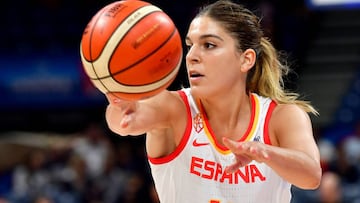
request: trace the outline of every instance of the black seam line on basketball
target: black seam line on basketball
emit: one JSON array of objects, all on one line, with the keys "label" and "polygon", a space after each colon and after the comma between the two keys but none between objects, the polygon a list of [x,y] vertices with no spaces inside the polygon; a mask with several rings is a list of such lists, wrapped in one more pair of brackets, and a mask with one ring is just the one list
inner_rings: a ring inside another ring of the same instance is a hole
[{"label": "black seam line on basketball", "polygon": [[[132,28],[130,28],[125,32],[123,36],[116,45],[114,50],[116,50],[121,43],[124,39],[126,35],[130,32]],[[138,20],[136,23],[134,23],[132,27],[134,27],[139,23],[146,17],[151,14],[155,12],[161,12],[159,11],[153,11],[149,13],[148,13],[140,18]],[[136,12],[140,9],[147,6],[152,6],[150,5],[145,5],[143,6],[138,8],[128,15],[123,21],[123,22],[127,22],[126,21],[132,14]],[[110,75],[108,76],[103,77],[99,78],[98,76],[98,79],[102,79],[107,78],[112,76]],[[111,73],[109,63],[108,65],[108,72]],[[113,57],[113,54],[111,54],[109,62],[110,62]],[[115,31],[121,26],[121,22],[115,30]],[[115,32],[111,33],[114,34],[114,33]],[[112,37],[111,35],[110,38]]]},{"label": "black seam line on basketball", "polygon": [[[152,52],[146,56],[142,58],[142,59],[127,67],[117,72],[115,72],[111,75],[102,77],[97,77],[96,79],[100,80],[108,78],[123,72],[127,70],[136,65],[147,58],[160,48],[162,47],[164,43],[159,47],[157,48]],[[151,14],[158,12],[162,12],[163,11],[155,10],[141,17],[133,26],[134,27],[139,23],[146,17]],[[124,37],[118,42],[118,43],[115,48],[115,51],[124,39]],[[129,28],[125,34],[124,32],[124,36],[128,35],[126,34],[132,30],[130,29]],[[109,62],[110,62],[113,57],[113,55],[111,55]],[[168,39],[164,42],[166,42],[170,39]],[[108,64],[108,67],[110,67],[110,64]],[[131,14],[130,15],[126,17],[128,18]],[[124,22],[126,20],[125,18]],[[107,71],[110,72],[110,70]]]},{"label": "black seam line on basketball", "polygon": [[[90,78],[93,80],[99,80],[99,81],[103,86],[106,90],[108,90],[101,80],[104,79],[111,77],[111,75],[102,77],[99,77],[93,65],[93,64],[96,60],[92,62],[91,63],[92,67],[96,77],[94,78]],[[142,6],[137,8],[137,9],[127,15],[122,21],[125,22],[132,14],[136,12],[140,9],[145,7],[152,6],[150,5],[146,4]],[[149,15],[155,12],[162,12],[160,11],[153,11],[145,15],[138,19],[138,20],[133,26],[133,27],[137,24],[144,18]],[[115,28],[113,33],[109,37],[109,39],[113,36],[114,32],[123,24],[121,23],[120,22],[116,28]],[[123,41],[124,37],[122,37],[119,41],[115,48],[116,49],[119,45]],[[132,29],[129,29],[122,35],[124,36],[128,35],[126,34]],[[103,48],[99,55],[100,57],[101,55],[104,50]],[[108,42],[104,45],[104,49],[105,48]],[[90,56],[92,59],[91,54],[91,48],[90,51]],[[100,17],[97,19],[96,20],[96,24],[98,21],[98,20]],[[112,56],[111,56],[109,61],[111,61]],[[93,37],[90,37],[90,42],[92,38]],[[110,70],[107,71],[110,73]],[[110,67],[109,65],[108,63],[108,67]],[[91,46],[91,43],[90,44]]]},{"label": "black seam line on basketball", "polygon": [[[89,39],[89,47],[90,51],[89,49],[90,59],[92,60],[91,65],[93,71],[96,77],[97,79],[98,77],[98,75],[95,69],[94,65],[94,61],[92,55],[92,43],[91,43],[93,39],[92,39],[93,37],[94,29],[92,29],[91,32]],[[94,27],[99,21],[99,20],[106,11],[106,9],[103,9],[103,10],[94,23]],[[101,80],[99,80],[99,81],[103,87],[108,93],[109,91],[109,90]],[[100,52],[100,54],[99,57],[101,54]],[[91,80],[93,80],[92,78]]]},{"label": "black seam line on basketball", "polygon": [[[90,58],[92,60],[90,61],[88,59],[87,61],[91,63],[93,62],[90,62],[93,61],[95,61],[99,58],[95,58],[97,59],[95,60],[93,60],[92,55],[92,51],[91,47],[92,43],[90,42],[92,42],[92,38],[94,31],[94,29],[92,29],[91,32],[89,39],[89,46],[90,44],[89,48]],[[146,4],[147,5],[144,5],[140,7],[139,7],[135,10],[127,15],[123,20],[124,21],[126,21],[129,17],[130,16],[137,11],[142,8],[147,6],[151,6]],[[99,19],[102,17],[104,12],[107,12],[107,10],[103,8],[103,10],[99,16],[95,21],[94,26],[98,23]],[[113,30],[115,31],[117,30],[120,25],[121,27],[121,23],[119,23],[119,25]],[[103,48],[99,54],[100,57],[103,51]],[[107,44],[107,42],[104,46],[104,49]],[[112,34],[111,36],[108,38],[111,38]],[[84,58],[86,59],[85,56]]]},{"label": "black seam line on basketball", "polygon": [[[91,44],[92,40],[94,31],[94,29],[92,29],[91,32],[89,39],[89,47],[90,51],[89,49],[90,59],[92,60],[91,65],[93,71],[97,79],[98,78],[99,78],[94,66],[94,61],[92,55],[92,42]],[[100,14],[99,15],[95,22],[94,21],[94,26],[97,25],[97,24],[99,20],[102,16],[105,11],[106,13],[106,9],[103,9],[103,12]],[[100,80],[99,81],[103,87],[108,93],[109,91],[109,90],[104,83]],[[101,56],[101,53],[98,55]],[[91,80],[94,80],[92,77]],[[104,48],[106,45],[105,43],[105,45]]]},{"label": "black seam line on basketball", "polygon": [[[173,37],[177,31],[177,30],[176,26],[173,30],[172,34],[155,50],[150,54],[146,57],[146,58],[153,54],[154,53],[158,50],[172,38],[173,38]],[[171,74],[174,71],[172,71],[170,72],[160,79],[156,81],[152,81],[151,83],[142,84],[142,85],[146,85],[157,82]],[[157,90],[163,87],[161,85],[160,87],[147,91],[143,91],[143,93],[150,92]],[[117,91],[117,92],[129,94],[137,94],[136,92],[132,93],[126,92]],[[121,84],[128,86],[138,86],[136,85],[132,85],[120,83]],[[141,60],[137,63],[139,63],[144,60],[145,60],[145,58]],[[165,82],[167,83],[171,82],[169,81]]]},{"label": "black seam line on basketball", "polygon": [[[103,78],[97,78],[101,80],[104,79],[114,76],[128,70],[134,66],[135,66],[140,63],[147,59],[149,57],[154,54],[160,49],[174,36],[178,29],[174,28],[171,34],[166,40],[155,49],[147,55],[138,61],[131,65],[125,68],[120,71],[116,72],[113,74],[109,76],[101,77]],[[128,86],[137,86],[135,85],[131,85],[118,82],[121,84]],[[170,73],[165,76],[165,77],[172,73],[170,71]],[[141,85],[146,85],[151,83],[146,83],[148,84],[143,84]],[[150,82],[152,83],[157,82],[155,81]],[[158,81],[160,80],[156,80]]]},{"label": "black seam line on basketball", "polygon": [[[91,44],[92,40],[94,31],[94,29],[91,29],[91,30],[89,38],[89,50],[90,60],[93,61],[94,61],[92,55],[92,42]],[[106,9],[102,9],[104,10],[101,12],[102,13],[98,15],[97,19],[95,19],[94,26],[97,25],[97,24],[99,20],[103,14],[105,11],[106,13]],[[87,61],[91,63],[95,74],[96,74],[96,72],[93,65],[93,62]]]},{"label": "black seam line on basketball", "polygon": [[[103,87],[107,92],[111,92],[110,91],[104,83],[103,84],[102,78],[99,77],[99,76],[95,70],[95,69],[92,62],[91,64],[96,77],[95,79],[99,81]],[[136,12],[140,9],[144,7],[149,6],[147,4],[140,7],[139,7],[135,10],[127,15],[123,20],[124,23],[132,14]],[[113,31],[116,31],[122,24],[123,23],[119,23],[115,30]],[[102,54],[102,53],[108,42],[107,42],[102,50],[99,55],[100,57]],[[118,43],[117,47],[123,39],[123,37]],[[144,18],[144,17],[148,15],[148,14],[138,20],[139,21]],[[128,33],[130,29],[125,33],[124,34],[125,37],[127,33]],[[96,24],[100,18],[100,17],[96,20]],[[109,39],[111,38],[113,34],[113,32],[111,36],[110,37],[109,35]],[[102,16],[103,13],[102,12],[100,16]],[[107,71],[110,73],[110,70]],[[91,53],[90,51],[90,55],[91,57]],[[112,57],[109,58],[111,59]],[[109,68],[109,63],[108,66]],[[108,60],[110,61],[112,60]],[[106,76],[105,78],[107,78]]]}]

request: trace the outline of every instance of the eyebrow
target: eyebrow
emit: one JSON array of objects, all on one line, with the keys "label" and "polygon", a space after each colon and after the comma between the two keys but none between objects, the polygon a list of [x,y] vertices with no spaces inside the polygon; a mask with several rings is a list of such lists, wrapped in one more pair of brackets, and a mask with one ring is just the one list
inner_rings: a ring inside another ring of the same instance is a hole
[{"label": "eyebrow", "polygon": [[[200,40],[208,38],[216,38],[222,41],[224,41],[222,38],[217,35],[211,34],[205,34],[200,36]],[[185,39],[186,40],[190,40],[191,41],[189,37],[187,35]]]}]

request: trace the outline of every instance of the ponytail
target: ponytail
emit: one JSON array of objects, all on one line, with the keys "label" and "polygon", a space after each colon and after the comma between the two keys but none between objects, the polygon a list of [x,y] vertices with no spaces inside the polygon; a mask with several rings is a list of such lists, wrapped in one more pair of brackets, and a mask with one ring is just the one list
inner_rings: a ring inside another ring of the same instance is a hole
[{"label": "ponytail", "polygon": [[248,75],[247,85],[248,91],[256,93],[262,96],[272,98],[277,102],[281,104],[297,104],[307,112],[317,115],[319,114],[311,105],[308,101],[304,101],[299,99],[299,94],[293,92],[289,92],[285,91],[283,77],[289,73],[290,69],[288,65],[280,61],[281,57],[277,51],[267,38],[262,37],[260,43],[260,47],[257,51],[257,61],[254,67],[250,71]]}]

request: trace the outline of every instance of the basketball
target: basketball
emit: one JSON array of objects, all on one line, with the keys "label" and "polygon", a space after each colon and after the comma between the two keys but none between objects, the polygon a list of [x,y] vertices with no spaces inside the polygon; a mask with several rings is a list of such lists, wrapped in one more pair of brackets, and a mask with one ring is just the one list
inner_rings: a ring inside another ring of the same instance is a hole
[{"label": "basketball", "polygon": [[85,28],[81,39],[80,48],[81,61],[86,74],[97,89],[105,94],[110,93],[121,99],[128,100],[140,100],[154,96],[169,87],[176,77],[180,68],[183,55],[183,51],[180,34],[171,18],[163,11],[158,7],[144,1],[128,0],[124,0],[111,3],[99,10],[92,18]]}]

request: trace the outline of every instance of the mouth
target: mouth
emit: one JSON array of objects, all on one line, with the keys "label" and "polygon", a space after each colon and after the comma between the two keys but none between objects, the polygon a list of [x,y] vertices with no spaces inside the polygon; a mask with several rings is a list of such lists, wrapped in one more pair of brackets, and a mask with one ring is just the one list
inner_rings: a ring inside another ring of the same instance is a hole
[{"label": "mouth", "polygon": [[189,73],[189,77],[192,78],[197,78],[205,76],[204,75],[198,72],[194,71],[190,71]]}]

